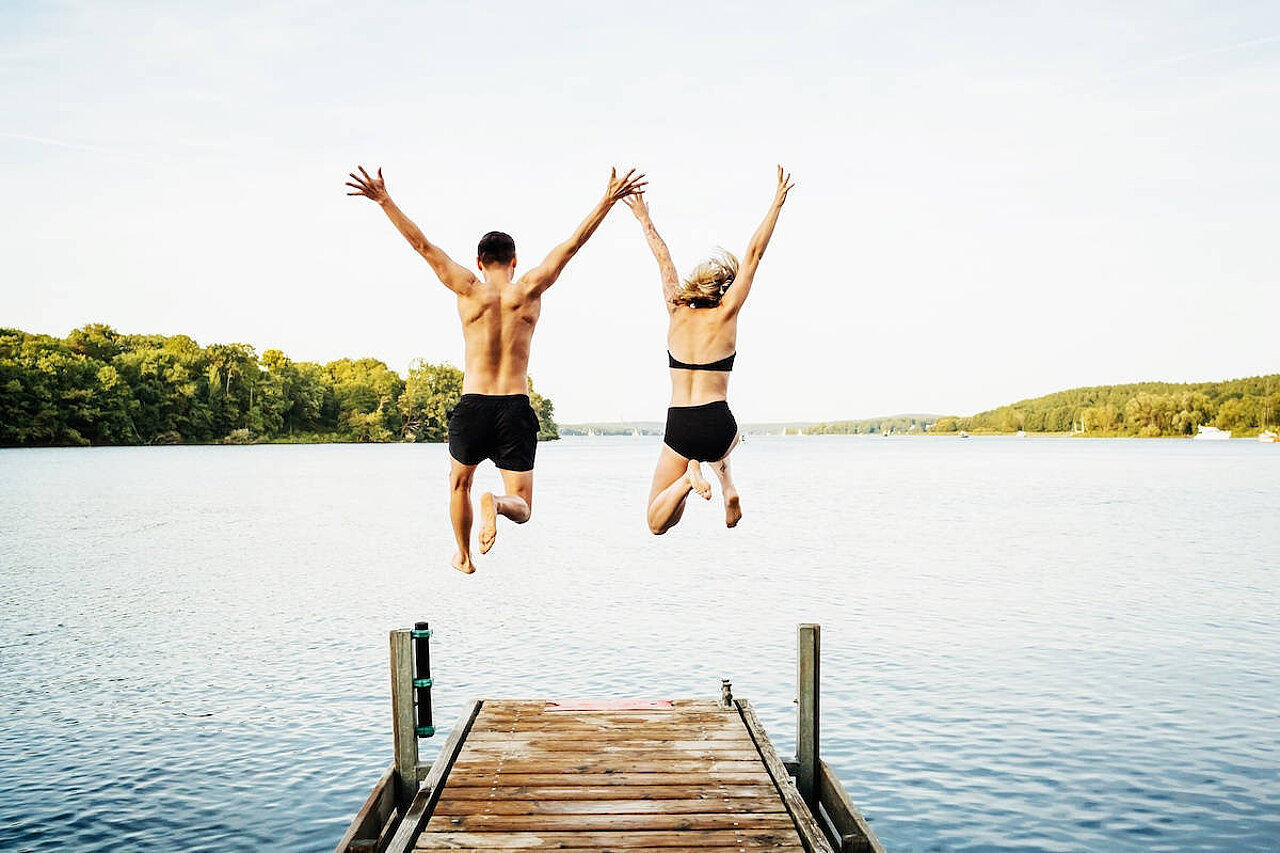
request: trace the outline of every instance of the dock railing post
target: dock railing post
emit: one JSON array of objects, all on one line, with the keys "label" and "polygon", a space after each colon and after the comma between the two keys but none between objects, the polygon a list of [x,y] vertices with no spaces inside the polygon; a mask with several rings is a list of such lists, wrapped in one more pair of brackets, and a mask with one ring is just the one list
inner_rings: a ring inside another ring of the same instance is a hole
[{"label": "dock railing post", "polygon": [[821,768],[819,747],[820,677],[820,624],[806,623],[798,626],[798,698],[797,769],[796,780],[797,788],[803,799],[816,813],[819,793],[819,776]]},{"label": "dock railing post", "polygon": [[402,813],[407,808],[417,791],[418,785],[417,772],[418,756],[414,698],[414,661],[412,632],[407,629],[390,631],[390,662],[395,768],[397,772],[397,802]]}]

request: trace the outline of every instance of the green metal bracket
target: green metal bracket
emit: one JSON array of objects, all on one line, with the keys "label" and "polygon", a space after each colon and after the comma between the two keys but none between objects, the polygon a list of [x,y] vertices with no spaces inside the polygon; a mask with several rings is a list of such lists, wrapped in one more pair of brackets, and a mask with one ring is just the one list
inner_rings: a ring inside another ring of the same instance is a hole
[{"label": "green metal bracket", "polygon": [[433,632],[429,629],[412,629],[410,632],[412,638],[430,638]]},{"label": "green metal bracket", "polygon": [[415,730],[418,737],[430,737],[434,735],[435,731],[435,726],[418,726]]},{"label": "green metal bracket", "polygon": [[433,686],[434,681],[433,678],[415,678],[413,681],[413,687],[416,688],[429,687]]}]

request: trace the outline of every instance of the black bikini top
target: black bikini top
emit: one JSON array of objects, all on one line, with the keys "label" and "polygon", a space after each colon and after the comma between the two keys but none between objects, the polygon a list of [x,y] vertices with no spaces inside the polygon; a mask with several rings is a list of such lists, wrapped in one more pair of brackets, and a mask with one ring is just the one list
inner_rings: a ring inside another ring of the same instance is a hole
[{"label": "black bikini top", "polygon": [[668,350],[669,367],[675,369],[714,371],[727,372],[732,371],[736,352],[718,361],[702,364],[692,364],[679,361]]}]

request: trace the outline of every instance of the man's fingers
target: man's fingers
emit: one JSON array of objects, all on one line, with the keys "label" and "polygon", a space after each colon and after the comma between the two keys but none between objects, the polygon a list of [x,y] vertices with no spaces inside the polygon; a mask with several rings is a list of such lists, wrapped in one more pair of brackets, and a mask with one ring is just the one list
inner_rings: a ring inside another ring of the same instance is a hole
[{"label": "man's fingers", "polygon": [[381,182],[383,180],[382,171],[380,166],[378,169],[378,178]]},{"label": "man's fingers", "polygon": [[365,188],[360,185],[349,181],[345,183],[346,186],[351,187],[358,190],[362,190]]},{"label": "man's fingers", "polygon": [[362,196],[366,195],[365,193],[361,192],[347,192],[349,193],[345,193],[349,196]]},{"label": "man's fingers", "polygon": [[367,181],[371,182],[373,179],[368,173],[362,165],[358,167],[359,171],[361,172],[365,179]]}]

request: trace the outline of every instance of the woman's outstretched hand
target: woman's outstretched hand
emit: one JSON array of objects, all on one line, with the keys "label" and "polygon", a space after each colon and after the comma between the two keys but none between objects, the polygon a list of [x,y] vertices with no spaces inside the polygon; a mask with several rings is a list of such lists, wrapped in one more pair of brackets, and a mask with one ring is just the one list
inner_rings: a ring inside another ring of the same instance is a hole
[{"label": "woman's outstretched hand", "polygon": [[649,213],[647,205],[642,191],[627,197],[624,201],[639,221],[643,222],[649,219]]},{"label": "woman's outstretched hand", "polygon": [[361,166],[357,166],[361,176],[351,172],[349,176],[354,180],[346,182],[346,186],[354,188],[355,192],[347,192],[348,196],[364,196],[381,204],[389,198],[382,176],[381,169],[377,169],[377,178],[373,177]]},{"label": "woman's outstretched hand", "polygon": [[775,196],[775,204],[781,206],[786,200],[789,190],[793,188],[794,184],[791,180],[791,173],[785,171],[781,165],[777,165],[777,175],[778,181]]},{"label": "woman's outstretched hand", "polygon": [[641,192],[647,182],[642,180],[646,176],[642,173],[637,175],[635,169],[629,170],[627,174],[619,179],[616,168],[611,170],[611,175],[605,193],[605,198],[608,203],[612,204]]}]

